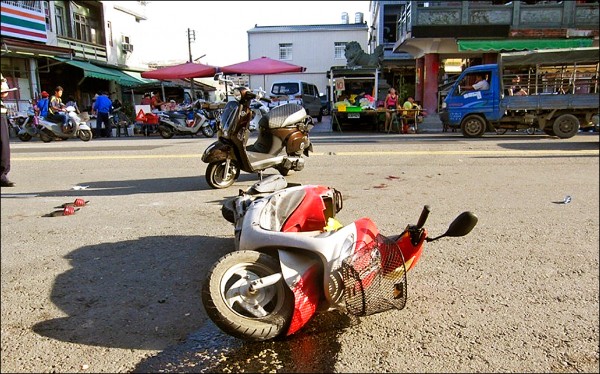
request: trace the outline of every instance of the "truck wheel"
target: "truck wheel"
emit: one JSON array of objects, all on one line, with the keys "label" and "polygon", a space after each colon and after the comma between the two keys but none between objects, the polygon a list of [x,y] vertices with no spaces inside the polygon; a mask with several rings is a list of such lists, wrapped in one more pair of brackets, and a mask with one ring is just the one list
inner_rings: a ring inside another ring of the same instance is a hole
[{"label": "truck wheel", "polygon": [[471,115],[465,118],[461,124],[461,129],[464,137],[472,138],[477,137],[481,137],[485,133],[486,127],[486,122],[481,116],[477,115]]},{"label": "truck wheel", "polygon": [[563,139],[570,138],[577,134],[579,127],[579,119],[571,114],[564,114],[556,118],[552,126],[553,131],[556,136]]}]

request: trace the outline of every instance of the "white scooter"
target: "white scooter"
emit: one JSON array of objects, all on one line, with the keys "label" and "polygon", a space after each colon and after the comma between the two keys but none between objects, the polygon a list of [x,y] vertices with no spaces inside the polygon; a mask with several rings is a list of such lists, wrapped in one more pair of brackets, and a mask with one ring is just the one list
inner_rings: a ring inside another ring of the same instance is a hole
[{"label": "white scooter", "polygon": [[40,139],[44,142],[50,142],[56,138],[67,139],[77,137],[85,142],[92,140],[92,131],[89,125],[84,121],[82,121],[75,111],[74,106],[67,106],[66,109],[68,117],[67,125],[58,124],[40,116],[38,122]]},{"label": "white scooter", "polygon": [[475,226],[478,220],[476,215],[467,211],[459,215],[444,234],[431,238],[424,226],[430,211],[429,206],[425,206],[416,225],[407,225],[399,234],[386,237],[381,234],[373,221],[364,217],[342,226],[334,217],[342,208],[342,195],[335,188],[319,185],[288,185],[283,177],[274,175],[266,178],[223,205],[222,216],[234,224],[236,250],[221,257],[209,271],[202,289],[202,299],[207,315],[221,330],[235,337],[257,341],[292,335],[308,323],[317,311],[337,310],[357,316],[365,316],[393,309],[403,309],[407,299],[407,274],[416,264],[421,256],[425,243],[445,237],[460,237],[468,234]]},{"label": "white scooter", "polygon": [[170,139],[175,135],[189,135],[194,136],[200,132],[206,137],[213,137],[215,133],[215,128],[205,115],[204,111],[200,109],[201,101],[198,99],[192,103],[183,107],[182,109],[175,111],[164,111],[158,113],[159,118],[158,131],[161,136],[166,139]]}]

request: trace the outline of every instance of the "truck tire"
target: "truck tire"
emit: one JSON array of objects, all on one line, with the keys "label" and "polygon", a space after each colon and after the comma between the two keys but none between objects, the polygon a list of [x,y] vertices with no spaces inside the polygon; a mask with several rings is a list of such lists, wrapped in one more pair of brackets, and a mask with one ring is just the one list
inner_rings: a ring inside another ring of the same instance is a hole
[{"label": "truck tire", "polygon": [[563,139],[570,138],[577,134],[580,124],[578,118],[571,114],[564,114],[556,118],[552,126],[552,130],[556,136]]},{"label": "truck tire", "polygon": [[469,115],[462,121],[461,125],[461,129],[464,137],[472,138],[477,137],[481,137],[485,133],[486,127],[486,121],[481,116],[477,115]]}]

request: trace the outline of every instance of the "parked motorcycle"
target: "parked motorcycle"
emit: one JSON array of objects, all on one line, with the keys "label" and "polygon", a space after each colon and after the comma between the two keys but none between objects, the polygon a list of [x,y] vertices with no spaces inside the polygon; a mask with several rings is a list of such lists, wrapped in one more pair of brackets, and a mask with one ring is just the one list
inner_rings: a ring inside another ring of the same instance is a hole
[{"label": "parked motorcycle", "polygon": [[261,118],[259,125],[259,134],[254,144],[247,146],[249,135],[249,124],[252,118],[252,112],[250,108],[251,100],[257,98],[255,94],[245,87],[239,87],[233,90],[235,100],[228,102],[221,117],[221,127],[219,131],[219,140],[207,147],[202,157],[202,161],[208,164],[205,175],[207,183],[213,188],[225,188],[231,186],[238,178],[241,171],[258,174],[261,180],[264,169],[275,168],[282,175],[287,175],[290,170],[299,171],[304,168],[304,156],[308,156],[312,149],[312,145],[309,138],[309,131],[314,127],[312,119],[300,105],[294,104],[286,104],[273,109]]},{"label": "parked motorcycle", "polygon": [[30,140],[37,135],[39,138],[39,130],[36,124],[37,120],[33,107],[30,107],[27,111],[27,113],[17,113],[13,115],[8,118],[8,122],[13,132],[20,140],[25,142]]},{"label": "parked motorcycle", "polygon": [[215,129],[214,122],[209,121],[206,115],[206,112],[200,109],[200,101],[199,99],[177,111],[164,111],[158,113],[159,117],[158,131],[161,136],[166,139],[170,139],[175,135],[189,135],[193,136],[200,132],[206,137],[213,137],[215,133]]},{"label": "parked motorcycle", "polygon": [[239,196],[229,200],[222,207],[223,216],[234,225],[236,250],[220,258],[210,269],[202,289],[202,301],[208,316],[223,331],[233,336],[248,340],[261,341],[294,334],[308,322],[317,310],[337,310],[357,316],[365,316],[391,309],[403,309],[406,303],[407,293],[406,275],[417,263],[422,253],[424,244],[445,237],[460,237],[468,234],[477,223],[477,216],[470,212],[464,212],[455,219],[444,234],[430,239],[424,225],[431,209],[425,205],[416,225],[409,225],[398,235],[388,237],[381,235],[374,222],[367,218],[361,218],[343,227],[334,217],[341,210],[343,205],[341,193],[333,188],[317,185],[299,185],[289,186],[282,176],[271,176],[256,184]]},{"label": "parked motorcycle", "polygon": [[19,139],[23,141],[29,141],[34,137],[38,137],[44,142],[51,142],[56,138],[67,139],[76,137],[86,142],[92,139],[92,133],[91,128],[76,114],[74,106],[66,107],[68,118],[67,125],[58,124],[46,118],[40,116],[36,116],[32,108],[28,112],[28,117],[22,126],[18,134]]},{"label": "parked motorcycle", "polygon": [[249,125],[249,131],[255,131],[258,129],[259,123],[262,117],[266,115],[269,111],[268,105],[272,101],[264,96],[266,92],[261,88],[252,91],[258,96],[251,101],[250,107],[253,113],[253,117]]}]

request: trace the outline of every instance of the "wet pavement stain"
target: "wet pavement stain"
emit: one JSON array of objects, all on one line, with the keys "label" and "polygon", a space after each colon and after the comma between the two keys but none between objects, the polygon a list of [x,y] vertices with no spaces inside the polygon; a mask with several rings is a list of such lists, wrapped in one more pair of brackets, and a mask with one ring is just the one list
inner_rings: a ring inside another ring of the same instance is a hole
[{"label": "wet pavement stain", "polygon": [[199,330],[189,335],[186,341],[140,362],[132,372],[137,373],[156,372],[201,373],[264,372],[277,373],[286,372],[311,373],[334,372],[337,355],[341,347],[338,341],[338,336],[345,329],[357,323],[356,319],[334,311],[319,313],[299,332],[289,337],[265,342],[249,342],[232,337],[219,330],[212,322],[208,322]]}]

